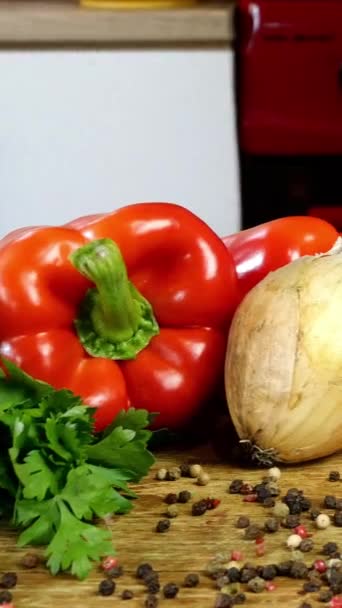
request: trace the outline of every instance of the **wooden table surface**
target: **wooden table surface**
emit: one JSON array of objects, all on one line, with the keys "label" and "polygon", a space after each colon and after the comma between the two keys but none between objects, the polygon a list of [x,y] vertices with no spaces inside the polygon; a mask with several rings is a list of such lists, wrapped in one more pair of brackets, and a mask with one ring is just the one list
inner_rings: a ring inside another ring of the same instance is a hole
[{"label": "wooden table surface", "polygon": [[[219,461],[216,455],[209,449],[200,448],[179,452],[160,453],[156,467],[136,489],[139,495],[134,510],[128,515],[117,517],[112,525],[113,537],[120,560],[125,569],[125,575],[117,581],[117,590],[111,598],[104,598],[96,595],[101,573],[96,569],[86,581],[78,582],[66,576],[50,577],[42,567],[31,571],[24,570],[20,565],[20,559],[25,552],[16,548],[14,534],[3,528],[0,531],[1,570],[16,570],[19,582],[14,594],[15,608],[45,608],[51,605],[66,608],[124,606],[136,608],[144,606],[145,596],[143,586],[134,578],[133,573],[140,562],[148,561],[159,571],[162,584],[172,581],[181,584],[185,575],[190,572],[199,572],[201,581],[197,589],[181,588],[177,600],[160,600],[160,606],[204,608],[213,608],[217,592],[213,581],[205,576],[203,572],[209,559],[219,551],[237,549],[243,551],[245,560],[257,563],[275,563],[292,557],[284,544],[290,530],[282,529],[277,533],[266,537],[266,555],[262,558],[255,557],[255,542],[242,539],[243,532],[235,527],[236,517],[242,514],[248,514],[253,522],[261,524],[270,512],[261,505],[243,503],[241,496],[228,494],[227,488],[232,478],[239,477],[254,483],[261,479],[263,471],[237,467]],[[330,469],[342,470],[342,456],[338,455],[313,464],[283,469],[281,481],[282,492],[294,486],[304,489],[307,496],[313,500],[313,504],[319,506],[325,494],[335,494],[342,497],[342,482],[332,483],[327,480]],[[191,503],[179,506],[180,515],[171,521],[171,528],[166,534],[155,533],[155,526],[165,510],[163,499],[168,492],[177,491],[188,488],[193,494],[193,500],[210,495],[222,499],[221,506],[200,517],[191,516]],[[303,600],[303,596],[297,595],[303,582],[278,578],[276,591],[249,595],[245,606],[297,608]],[[211,477],[210,485],[200,488],[190,479],[183,478],[175,482],[160,482],[155,479],[155,472],[158,467],[179,464],[191,457],[201,462]],[[342,528],[331,527],[324,531],[316,531],[307,515],[303,515],[302,519],[314,533],[315,551],[304,555],[305,560],[309,565],[319,554],[319,550],[326,541],[333,540],[342,544]],[[134,590],[135,598],[130,601],[121,601],[120,594],[125,587]],[[317,593],[305,598],[308,602],[317,597]],[[313,606],[323,606],[316,601],[312,602]]]},{"label": "wooden table surface", "polygon": [[147,45],[230,45],[233,39],[233,12],[235,1],[229,0],[223,2],[203,1],[191,7],[145,10],[119,10],[89,9],[80,7],[76,0],[0,0],[0,46],[32,45],[73,46],[117,46],[128,45],[132,46]]}]

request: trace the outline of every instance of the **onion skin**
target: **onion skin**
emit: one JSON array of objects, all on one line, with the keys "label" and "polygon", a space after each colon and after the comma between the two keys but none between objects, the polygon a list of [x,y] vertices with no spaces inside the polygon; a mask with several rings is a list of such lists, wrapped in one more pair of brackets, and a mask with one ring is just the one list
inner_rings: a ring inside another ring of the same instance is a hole
[{"label": "onion skin", "polygon": [[295,463],[307,461],[332,454],[342,449],[342,238],[329,253],[318,256],[305,256],[271,273],[249,292],[236,311],[229,333],[225,369],[225,387],[230,415],[240,439],[249,441],[259,460]]}]

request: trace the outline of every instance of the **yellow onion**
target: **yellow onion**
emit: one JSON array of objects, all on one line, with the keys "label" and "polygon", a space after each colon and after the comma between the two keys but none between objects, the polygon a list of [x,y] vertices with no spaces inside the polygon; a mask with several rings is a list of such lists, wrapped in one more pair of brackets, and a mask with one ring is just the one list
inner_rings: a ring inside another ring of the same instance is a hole
[{"label": "yellow onion", "polygon": [[227,401],[233,423],[241,440],[246,442],[255,457],[267,464],[272,461],[301,462],[325,456],[342,449],[342,239],[340,238],[329,253],[315,256],[305,256],[271,273],[250,291],[240,305],[234,317],[229,335],[225,368],[225,381]]}]

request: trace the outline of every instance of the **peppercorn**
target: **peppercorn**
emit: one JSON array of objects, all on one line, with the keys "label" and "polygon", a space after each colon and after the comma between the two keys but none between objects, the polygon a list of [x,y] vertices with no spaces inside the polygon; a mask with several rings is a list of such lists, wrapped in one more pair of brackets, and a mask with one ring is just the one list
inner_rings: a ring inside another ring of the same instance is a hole
[{"label": "peppercorn", "polygon": [[340,473],[337,471],[330,471],[328,478],[328,480],[332,482],[336,482],[340,480]]},{"label": "peppercorn", "polygon": [[217,578],[216,579],[216,586],[218,589],[222,589],[222,588],[227,586],[230,581],[229,582],[229,578],[227,574],[223,574]]},{"label": "peppercorn", "polygon": [[262,503],[262,505],[266,508],[273,508],[275,506],[276,502],[274,498],[270,497],[268,498],[266,498]]},{"label": "peppercorn", "polygon": [[305,512],[309,511],[311,508],[312,504],[311,500],[306,497],[302,497],[300,502],[302,511]]},{"label": "peppercorn", "polygon": [[254,492],[253,486],[249,483],[245,483],[247,482],[243,483],[240,489],[240,494],[245,495],[253,494]]},{"label": "peppercorn", "polygon": [[229,594],[221,593],[219,594],[218,594],[215,601],[214,608],[229,608],[233,605],[233,601],[231,596]]},{"label": "peppercorn", "polygon": [[320,514],[321,513],[319,509],[317,508],[312,508],[310,512],[310,516],[311,520],[315,521]]},{"label": "peppercorn", "polygon": [[207,509],[210,510],[214,509],[219,506],[219,505],[221,502],[221,500],[216,498],[207,498],[206,500],[205,498],[207,505]]},{"label": "peppercorn", "polygon": [[189,588],[196,587],[199,583],[199,578],[198,574],[194,573],[187,574],[184,580],[184,586]]},{"label": "peppercorn", "polygon": [[285,520],[282,525],[283,525],[283,527],[290,529],[292,529],[296,527],[300,524],[300,520],[299,515],[293,514],[289,514],[285,519]]},{"label": "peppercorn", "polygon": [[332,495],[326,495],[324,498],[323,505],[325,508],[334,509],[336,508],[336,497]]},{"label": "peppercorn", "polygon": [[266,485],[266,486],[269,490],[272,497],[275,497],[280,495],[280,489],[277,483],[275,482],[269,481]]},{"label": "peppercorn", "polygon": [[30,552],[26,554],[25,554],[21,560],[21,564],[24,568],[31,569],[35,568],[39,565],[40,561],[40,559],[38,555],[34,553]]},{"label": "peppercorn", "polygon": [[169,505],[177,503],[178,499],[178,497],[176,493],[169,493],[165,496],[164,501],[165,503]]},{"label": "peppercorn", "polygon": [[297,534],[291,534],[287,539],[286,543],[288,548],[293,549],[295,549],[299,547],[302,541],[302,538]]},{"label": "peppercorn", "polygon": [[329,542],[325,544],[324,543],[322,550],[322,554],[330,556],[338,551],[338,547],[337,543],[333,542]]},{"label": "peppercorn", "polygon": [[145,601],[145,608],[157,608],[158,604],[158,598],[154,595],[148,595]]},{"label": "peppercorn", "polygon": [[321,583],[320,583],[316,581],[308,581],[303,584],[303,591],[306,593],[310,593],[319,591],[321,587]]},{"label": "peppercorn", "polygon": [[299,561],[295,561],[292,565],[290,572],[290,576],[293,578],[298,579],[306,578],[308,573],[308,568],[304,562]]},{"label": "peppercorn", "polygon": [[277,532],[279,528],[279,524],[277,519],[273,517],[266,520],[264,526],[265,531],[271,533]]},{"label": "peppercorn", "polygon": [[180,465],[180,470],[182,478],[183,477],[190,477],[190,466],[188,463],[184,463]]},{"label": "peppercorn", "polygon": [[113,567],[105,573],[111,578],[118,578],[123,575],[124,571],[122,566],[120,565],[118,565]]},{"label": "peppercorn", "polygon": [[158,522],[156,526],[156,532],[160,533],[164,533],[168,531],[170,527],[170,521],[166,519],[163,519]]},{"label": "peppercorn", "polygon": [[174,518],[178,516],[178,510],[177,506],[173,504],[174,505],[170,505],[167,510],[167,513],[166,513],[169,518]]},{"label": "peppercorn", "polygon": [[17,574],[14,572],[8,572],[3,574],[0,580],[0,587],[2,587],[8,589],[14,588],[17,584]]},{"label": "peppercorn", "polygon": [[241,581],[240,580],[240,576],[241,572],[239,568],[235,567],[229,567],[227,571],[227,575],[229,578],[229,582],[233,583]]},{"label": "peppercorn", "polygon": [[166,468],[162,468],[158,470],[156,474],[156,479],[162,481],[166,479],[167,474],[167,470]]},{"label": "peppercorn", "polygon": [[276,566],[277,568],[278,575],[283,576],[290,576],[290,575],[294,562],[293,560],[286,560],[288,561],[281,562]]},{"label": "peppercorn", "polygon": [[0,594],[0,605],[11,603],[13,598],[12,593],[8,591],[1,591]]},{"label": "peppercorn", "polygon": [[273,580],[277,575],[277,569],[275,565],[271,564],[270,565],[266,565],[261,567],[260,574],[261,578],[268,581]]},{"label": "peppercorn", "polygon": [[284,503],[280,502],[276,502],[276,503],[273,509],[273,513],[274,517],[281,519],[285,518],[289,515],[290,511],[288,506]]},{"label": "peppercorn", "polygon": [[249,524],[250,526],[250,521],[249,517],[243,515],[239,517],[236,522],[236,527],[240,529],[248,528]]},{"label": "peppercorn", "polygon": [[342,499],[337,499],[336,502],[336,510],[342,510]]},{"label": "peppercorn", "polygon": [[267,487],[265,483],[261,483],[256,485],[253,490],[257,495],[257,498],[258,502],[262,502],[267,498],[271,497],[271,493],[269,489]]},{"label": "peppercorn", "polygon": [[331,522],[330,519],[330,518],[327,514],[321,513],[317,518],[315,522],[318,529],[325,529],[329,527]]},{"label": "peppercorn", "polygon": [[246,597],[244,593],[240,592],[238,593],[236,593],[233,597],[233,604],[235,605],[242,604],[246,601]]},{"label": "peppercorn", "polygon": [[196,485],[204,486],[208,484],[210,480],[210,476],[207,473],[203,472],[198,476],[196,483],[198,484]]},{"label": "peppercorn", "polygon": [[192,504],[192,515],[194,516],[198,516],[202,515],[206,512],[208,507],[207,502],[206,500],[201,500]]},{"label": "peppercorn", "polygon": [[179,591],[179,589],[177,585],[175,583],[171,582],[169,583],[167,583],[163,588],[163,593],[164,597],[168,599],[172,599],[176,597]]},{"label": "peppercorn", "polygon": [[171,468],[167,470],[166,479],[168,481],[174,481],[180,478],[181,476],[181,472],[179,467],[171,467]]},{"label": "peppercorn", "polygon": [[98,587],[98,591],[101,596],[111,596],[114,592],[116,587],[115,582],[111,579],[108,578],[101,581]]},{"label": "peppercorn", "polygon": [[300,551],[301,551],[304,553],[309,552],[313,549],[314,545],[314,543],[312,539],[310,538],[307,538],[303,539],[299,546]]},{"label": "peppercorn", "polygon": [[252,524],[247,527],[245,531],[244,538],[247,540],[255,540],[263,537],[263,532],[259,526],[257,525]]},{"label": "peppercorn", "polygon": [[262,578],[257,576],[258,577],[255,577],[249,581],[248,580],[247,586],[248,590],[249,590],[255,593],[259,593],[263,591],[265,588],[265,582]]},{"label": "peppercorn", "polygon": [[140,579],[144,579],[153,572],[153,570],[152,566],[148,563],[143,563],[139,565],[136,571],[136,577]]},{"label": "peppercorn", "polygon": [[329,602],[332,598],[333,596],[333,592],[329,589],[323,589],[325,590],[321,590],[318,599],[318,601],[325,603]]},{"label": "peppercorn", "polygon": [[134,593],[130,590],[127,589],[122,592],[121,597],[122,600],[129,600],[133,598],[134,597]]},{"label": "peppercorn", "polygon": [[160,590],[160,584],[158,578],[152,578],[144,581],[145,583],[149,594],[155,594],[159,592]]},{"label": "peppercorn", "polygon": [[190,477],[195,478],[196,478],[202,473],[202,469],[201,465],[197,464],[192,464],[191,466],[190,464],[189,474],[190,472]]},{"label": "peppercorn", "polygon": [[342,511],[336,511],[334,515],[334,522],[335,526],[340,527],[342,527]]},{"label": "peppercorn", "polygon": [[231,483],[228,489],[228,492],[231,494],[239,494],[242,486],[243,485],[243,481],[240,479],[234,479]]},{"label": "peppercorn", "polygon": [[177,499],[179,503],[186,503],[190,500],[192,495],[190,491],[185,490],[180,492],[179,493]]},{"label": "peppercorn", "polygon": [[249,581],[257,576],[257,571],[255,567],[251,566],[245,565],[242,569],[240,573],[240,579],[241,583],[248,583]]}]

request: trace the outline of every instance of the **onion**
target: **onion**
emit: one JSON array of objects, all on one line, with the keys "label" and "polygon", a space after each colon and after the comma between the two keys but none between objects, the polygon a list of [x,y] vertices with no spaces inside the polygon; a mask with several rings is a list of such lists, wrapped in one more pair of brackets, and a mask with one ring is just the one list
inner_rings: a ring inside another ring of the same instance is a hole
[{"label": "onion", "polygon": [[236,311],[229,334],[225,367],[225,380],[226,394],[231,417],[240,439],[249,446],[253,457],[267,465],[275,461],[292,463],[306,461],[331,454],[342,449],[342,241],[340,237],[331,251],[321,255],[303,257],[269,274],[249,292]]}]

